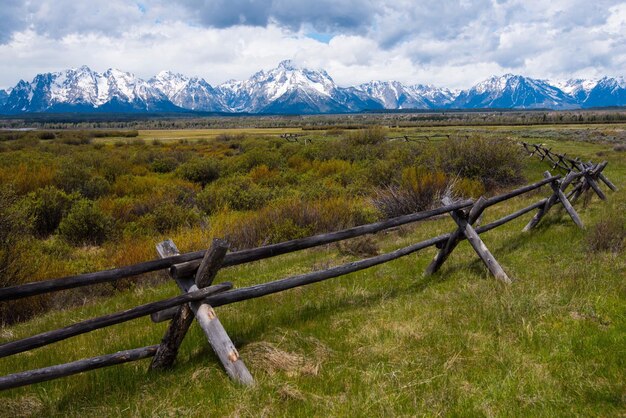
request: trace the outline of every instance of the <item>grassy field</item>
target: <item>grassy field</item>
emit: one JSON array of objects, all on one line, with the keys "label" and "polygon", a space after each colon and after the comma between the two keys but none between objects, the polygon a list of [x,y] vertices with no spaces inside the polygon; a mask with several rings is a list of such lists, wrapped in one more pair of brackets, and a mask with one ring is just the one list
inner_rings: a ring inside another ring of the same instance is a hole
[{"label": "grassy field", "polygon": [[[218,309],[218,314],[256,381],[255,387],[243,388],[231,383],[221,369],[197,324],[192,327],[172,371],[147,373],[148,360],[0,393],[0,416],[434,416],[625,416],[626,404],[626,253],[590,252],[585,243],[587,232],[578,230],[563,211],[554,210],[532,233],[520,232],[531,214],[483,235],[486,244],[515,282],[508,287],[493,280],[466,241],[459,246],[438,274],[425,278],[422,273],[436,252],[434,248],[371,269],[299,289]],[[605,173],[620,189],[605,204],[595,197],[582,200],[575,206],[589,230],[597,222],[626,208],[626,153],[614,150],[615,144],[624,143],[624,125],[562,126],[414,129],[397,131],[407,133],[491,135],[544,143],[554,150],[594,161],[609,160]],[[153,324],[146,318],[81,336],[9,358],[0,359],[0,375],[158,343],[168,324]],[[29,321],[0,329],[0,341],[12,340],[179,293],[172,282],[150,287],[138,287],[83,306],[50,312]],[[239,287],[336,265],[355,259],[333,246],[304,251],[221,271],[216,281],[231,280]],[[452,220],[444,218],[376,236],[377,243],[383,253],[455,229]],[[140,131],[140,137],[149,140],[212,139],[222,131]],[[484,224],[549,195],[545,188],[539,193],[509,201],[487,210]],[[523,169],[528,182],[540,179],[548,164],[532,157]],[[193,250],[194,239],[182,243],[182,251]],[[247,134],[276,134],[256,131]]]}]

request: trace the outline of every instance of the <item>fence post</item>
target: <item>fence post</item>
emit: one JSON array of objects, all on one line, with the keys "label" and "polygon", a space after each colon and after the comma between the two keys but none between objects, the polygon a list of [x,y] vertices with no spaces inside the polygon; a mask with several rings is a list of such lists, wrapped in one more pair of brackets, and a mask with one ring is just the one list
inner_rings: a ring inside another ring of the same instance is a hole
[{"label": "fence post", "polygon": [[461,211],[455,211],[449,213],[463,232],[468,241],[492,274],[496,278],[507,284],[511,284],[512,281],[480,238],[478,234],[468,222],[468,217]]},{"label": "fence post", "polygon": [[[254,380],[243,362],[240,358],[239,354],[211,306],[204,303],[192,303],[187,306],[188,311],[184,308],[180,309],[172,320],[157,353],[151,365],[152,369],[172,366],[179,348],[193,319],[194,314],[214,351],[220,360],[229,377],[236,382],[248,385],[253,384]],[[212,245],[207,251],[196,274],[195,280],[191,279],[175,279],[183,292],[197,289],[198,285],[207,286],[211,284],[220,268],[228,248],[224,240],[214,240]],[[179,254],[178,250],[172,241],[168,240],[157,244],[157,250],[162,257]]]},{"label": "fence post", "polygon": [[[460,226],[450,237],[438,252],[427,268],[424,274],[427,276],[431,275],[438,271],[443,264],[447,259],[451,252],[455,249],[463,235],[464,234]],[[473,225],[483,212],[486,199],[481,196],[471,208],[466,221],[471,225]]]},{"label": "fence post", "polygon": [[583,172],[582,170],[584,176],[581,183],[581,186],[572,197],[572,202],[576,202],[580,196],[584,194],[588,190],[592,188],[599,198],[606,201],[606,197],[597,184],[596,179],[597,179],[606,166],[608,162],[604,162],[596,165],[583,165]]},{"label": "fence post", "polygon": [[[584,227],[580,219],[563,192],[571,183],[576,176],[571,170],[566,177],[560,183],[554,182],[550,183],[554,193],[539,210],[537,213],[522,230],[526,232],[535,227],[555,203],[560,200],[574,221],[580,228]],[[552,175],[548,171],[544,172],[544,177],[548,178]]]}]

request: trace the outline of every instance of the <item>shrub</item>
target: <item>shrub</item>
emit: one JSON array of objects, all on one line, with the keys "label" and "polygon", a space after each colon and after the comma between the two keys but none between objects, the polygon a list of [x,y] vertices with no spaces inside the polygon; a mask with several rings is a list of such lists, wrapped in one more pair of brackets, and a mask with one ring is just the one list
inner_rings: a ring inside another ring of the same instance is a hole
[{"label": "shrub", "polygon": [[356,131],[349,132],[346,137],[346,138],[351,145],[373,145],[378,144],[384,141],[386,134],[386,130],[382,127],[378,126],[374,126],[368,128]]},{"label": "shrub", "polygon": [[107,239],[111,231],[112,223],[112,219],[95,206],[93,202],[83,198],[75,203],[67,215],[61,222],[58,229],[61,236],[69,242],[75,245],[101,244]]},{"label": "shrub", "polygon": [[241,141],[247,138],[245,133],[232,134],[228,134],[222,133],[224,134],[218,134],[215,138],[216,141],[220,142],[224,142]]},{"label": "shrub", "polygon": [[517,145],[509,140],[479,137],[466,138],[451,138],[444,143],[440,150],[440,166],[448,174],[482,181],[486,188],[490,189],[497,186],[505,186],[517,183],[522,180],[522,155]]},{"label": "shrub", "polygon": [[79,197],[75,194],[68,194],[61,190],[53,186],[48,186],[28,195],[27,204],[27,211],[32,218],[35,232],[41,236],[46,236],[54,232],[58,227],[62,219],[69,211],[73,202]]},{"label": "shrub", "polygon": [[[4,287],[22,284],[28,281],[35,271],[34,265],[37,260],[27,258],[32,256],[27,233],[30,227],[28,218],[20,207],[17,194],[11,189],[4,185],[0,185],[0,287]],[[0,304],[0,324],[12,323],[26,318],[39,309],[44,300],[41,296],[24,300],[4,302]]]},{"label": "shrub", "polygon": [[272,179],[278,175],[278,170],[272,170],[267,166],[263,164],[254,168],[250,171],[249,176],[253,182],[261,184],[266,183],[270,183]]},{"label": "shrub", "polygon": [[18,197],[14,191],[3,184],[0,188],[0,286],[3,287],[15,284],[13,278],[18,274],[19,270],[16,253],[17,245],[22,239],[29,226],[27,218],[20,209],[18,205]]},{"label": "shrub", "polygon": [[175,158],[171,157],[166,157],[162,158],[156,159],[152,162],[150,169],[154,172],[161,173],[166,173],[174,171],[178,166],[179,162]]},{"label": "shrub", "polygon": [[0,184],[11,184],[14,191],[19,195],[23,195],[35,191],[40,188],[54,183],[56,175],[55,168],[52,164],[42,164],[38,162],[28,163],[21,163],[16,166],[7,165],[3,167],[0,166]]},{"label": "shrub", "polygon": [[219,168],[217,162],[212,159],[204,158],[206,159],[193,159],[183,164],[178,167],[178,172],[181,177],[187,180],[194,182],[199,183],[203,186],[215,180],[219,177]]},{"label": "shrub", "polygon": [[246,248],[289,240],[323,232],[328,232],[374,221],[377,217],[375,211],[361,201],[356,201],[339,198],[319,201],[304,201],[300,199],[292,198],[274,202],[258,211],[239,215],[227,212],[218,213],[212,220],[212,228],[216,236],[225,236],[234,249]]},{"label": "shrub", "polygon": [[89,199],[96,199],[105,195],[109,193],[110,189],[110,185],[108,181],[104,178],[100,176],[94,176],[89,178],[80,191],[83,196]]},{"label": "shrub", "polygon": [[168,203],[158,206],[149,214],[143,218],[144,224],[148,223],[157,231],[160,233],[164,233],[182,226],[191,226],[199,221],[200,217],[197,212],[172,203]]},{"label": "shrub", "polygon": [[232,176],[222,182],[212,184],[207,187],[197,195],[197,202],[199,207],[205,212],[209,214],[214,213],[223,208],[227,208],[233,210],[252,210],[259,209],[272,199],[273,195],[272,190],[254,183],[250,178],[242,176]]},{"label": "shrub", "polygon": [[71,137],[62,137],[60,141],[64,144],[69,145],[83,145],[90,144],[93,138],[77,136],[73,136]]},{"label": "shrub", "polygon": [[397,186],[391,185],[376,191],[373,200],[374,206],[379,210],[387,217],[394,217],[417,212],[429,209],[434,205],[438,205],[439,200],[447,190],[449,182],[445,174],[440,172],[430,172],[420,168],[410,167],[403,170],[401,183]]},{"label": "shrub", "polygon": [[50,131],[42,131],[44,132],[40,132],[38,136],[40,140],[51,140],[56,138],[56,136],[54,132]]},{"label": "shrub", "polygon": [[106,195],[110,189],[110,184],[104,177],[98,176],[93,176],[91,171],[87,165],[94,165],[94,161],[86,161],[80,162],[72,160],[66,162],[58,172],[55,177],[55,185],[67,193],[77,192],[86,198],[93,199]]},{"label": "shrub", "polygon": [[624,212],[625,207],[620,210],[607,210],[601,220],[588,229],[585,240],[588,251],[593,252],[610,251],[618,254],[623,249],[626,238],[626,212]]},{"label": "shrub", "polygon": [[460,178],[454,180],[451,184],[452,190],[455,196],[470,198],[477,198],[485,193],[485,188],[483,184],[480,180],[476,180],[464,178]]}]

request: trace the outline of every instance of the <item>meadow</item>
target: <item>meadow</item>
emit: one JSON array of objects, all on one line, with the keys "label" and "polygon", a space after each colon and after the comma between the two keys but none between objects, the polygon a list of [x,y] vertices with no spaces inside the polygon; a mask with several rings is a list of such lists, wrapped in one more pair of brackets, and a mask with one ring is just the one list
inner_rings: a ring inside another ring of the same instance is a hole
[{"label": "meadow", "polygon": [[[147,360],[0,393],[5,416],[305,416],[428,415],[525,416],[532,415],[613,416],[623,414],[626,406],[626,258],[623,246],[626,233],[626,124],[563,124],[559,125],[388,127],[305,129],[301,126],[227,129],[134,130],[124,126],[112,131],[50,129],[0,135],[0,162],[2,242],[0,258],[1,286],[110,268],[155,258],[154,244],[171,237],[182,252],[206,248],[214,236],[227,238],[233,251],[339,229],[438,205],[442,194],[478,198],[541,179],[549,164],[524,155],[517,141],[536,142],[584,160],[609,161],[605,174],[621,189],[604,202],[588,194],[576,207],[587,228],[579,231],[562,211],[551,213],[535,231],[521,233],[528,216],[485,234],[483,239],[515,282],[508,287],[493,280],[467,243],[462,243],[437,275],[424,277],[423,272],[435,253],[435,248],[342,278],[218,309],[218,314],[258,384],[244,389],[227,380],[200,329],[193,325],[173,370],[149,374]],[[122,282],[2,304],[1,343],[89,318],[178,294],[176,286],[161,272]],[[445,217],[356,241],[299,252],[220,271],[217,281],[231,280],[237,287],[324,268],[413,243],[455,229],[452,220]],[[0,375],[156,343],[167,327],[144,318],[0,360]],[[515,199],[489,211],[484,224],[550,194],[544,188],[535,195]],[[293,143],[279,136],[288,132],[306,136]]]}]

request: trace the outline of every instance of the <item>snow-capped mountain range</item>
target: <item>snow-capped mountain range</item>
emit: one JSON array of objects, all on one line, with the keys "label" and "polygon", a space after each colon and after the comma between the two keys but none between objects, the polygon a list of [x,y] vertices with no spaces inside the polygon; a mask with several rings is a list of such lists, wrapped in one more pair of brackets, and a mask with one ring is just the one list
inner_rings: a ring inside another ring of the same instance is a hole
[{"label": "snow-capped mountain range", "polygon": [[510,74],[492,77],[477,84],[468,90],[454,91],[429,85],[406,85],[396,81],[374,81],[352,87],[339,87],[326,71],[302,68],[289,61],[283,61],[273,70],[259,71],[247,80],[226,82],[214,87],[203,79],[164,71],[146,81],[130,73],[112,69],[100,74],[85,66],[60,72],[39,74],[31,82],[21,81],[8,90],[0,90],[0,114],[82,112],[174,112],[193,111],[226,113],[289,114],[340,113],[388,109],[466,109],[489,108],[535,109],[539,108],[568,109],[611,106],[626,106],[626,81],[623,77],[592,80],[574,79],[554,82]]}]

